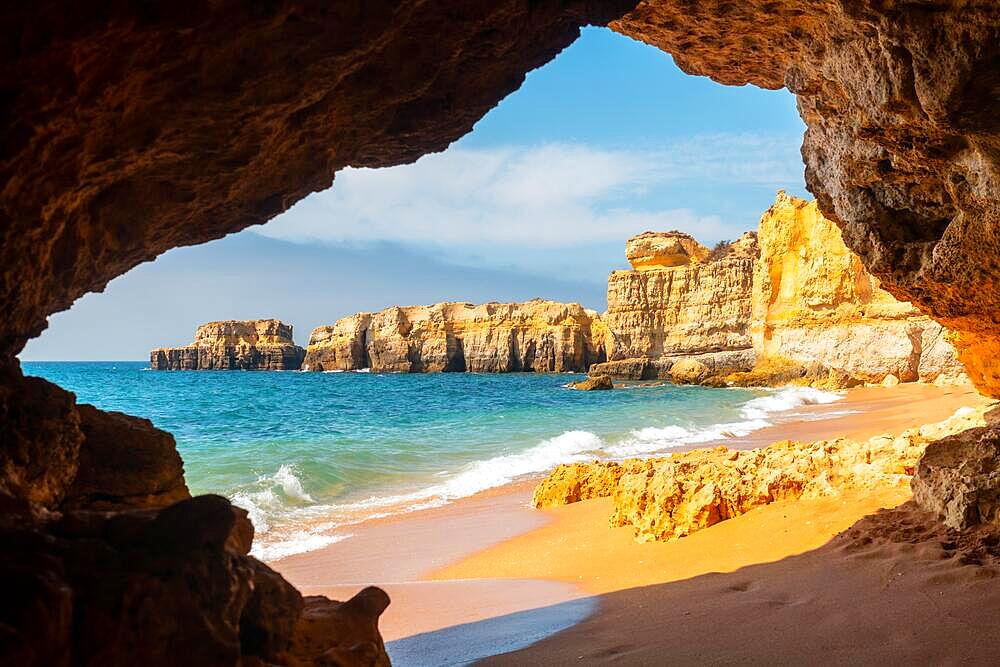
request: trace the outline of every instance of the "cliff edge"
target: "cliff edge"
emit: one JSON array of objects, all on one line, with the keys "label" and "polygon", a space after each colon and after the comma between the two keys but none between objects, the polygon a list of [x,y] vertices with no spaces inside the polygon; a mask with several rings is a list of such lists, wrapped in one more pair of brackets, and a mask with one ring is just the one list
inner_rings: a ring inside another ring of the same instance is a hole
[{"label": "cliff edge", "polygon": [[375,313],[359,313],[312,330],[303,366],[307,371],[367,369],[384,372],[504,372],[525,371],[546,372],[585,371],[593,364],[605,360],[605,329],[597,313],[576,304],[566,304],[537,299],[522,303],[495,303],[479,304],[446,302],[427,306],[391,307]]},{"label": "cliff edge", "polygon": [[293,327],[275,319],[245,321],[235,320],[210,322],[202,325],[197,329],[194,341],[188,346],[153,349],[150,354],[150,367],[155,370],[299,370],[306,351],[295,344],[292,338]]}]

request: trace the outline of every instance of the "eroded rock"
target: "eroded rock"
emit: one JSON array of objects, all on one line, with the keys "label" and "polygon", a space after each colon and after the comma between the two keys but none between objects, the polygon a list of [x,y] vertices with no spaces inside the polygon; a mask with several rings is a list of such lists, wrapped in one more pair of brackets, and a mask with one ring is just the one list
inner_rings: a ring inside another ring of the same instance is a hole
[{"label": "eroded rock", "polygon": [[942,422],[907,430],[898,436],[881,435],[862,442],[842,438],[812,442],[781,441],[759,449],[741,451],[720,447],[683,452],[661,459],[629,459],[620,464],[600,462],[557,467],[535,490],[534,502],[539,508],[597,497],[614,497],[614,509],[610,521],[612,526],[633,526],[638,541],[665,540],[682,537],[774,501],[835,495],[845,489],[872,489],[908,485],[927,444],[985,422],[982,410],[963,409]]},{"label": "eroded rock", "polygon": [[309,370],[351,370],[370,368],[374,371],[403,372],[504,372],[525,371],[546,372],[585,371],[593,364],[604,360],[606,331],[597,313],[576,304],[566,304],[537,299],[523,303],[491,303],[476,305],[465,303],[441,303],[430,306],[391,307],[376,313],[360,313],[313,330],[303,366]]},{"label": "eroded rock", "polygon": [[614,389],[614,385],[611,377],[607,375],[593,375],[584,380],[569,384],[571,389],[583,391],[608,390]]},{"label": "eroded rock", "polygon": [[298,370],[301,366],[306,350],[294,344],[292,327],[274,319],[244,321],[232,320],[205,323],[198,328],[193,343],[187,346],[172,348],[157,348],[150,352],[150,367],[156,370]]},{"label": "eroded rock", "polygon": [[940,440],[928,446],[912,483],[915,502],[921,507],[938,515],[949,528],[963,530],[979,524],[995,524],[1000,528],[1000,429],[994,425],[969,430]]}]

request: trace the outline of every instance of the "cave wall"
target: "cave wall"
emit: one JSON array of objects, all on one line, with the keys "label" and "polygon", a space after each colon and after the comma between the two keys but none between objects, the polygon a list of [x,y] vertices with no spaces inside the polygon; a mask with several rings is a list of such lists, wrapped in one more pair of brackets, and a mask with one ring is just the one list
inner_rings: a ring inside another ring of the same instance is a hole
[{"label": "cave wall", "polygon": [[606,22],[634,6],[634,2],[559,1],[272,2],[66,3],[44,0],[0,6],[0,473],[0,663],[24,665],[167,665],[183,654],[187,664],[265,664],[388,665],[377,622],[389,599],[379,588],[366,588],[345,603],[300,594],[271,569],[248,555],[254,531],[244,512],[218,496],[189,497],[173,438],[145,420],[77,404],[74,395],[42,379],[23,377],[15,355],[46,327],[46,318],[131,268],[174,247],[205,242],[272,218],[312,191],[328,188],[339,168],[396,165],[445,148],[522,81],[526,72],[546,62],[578,36],[581,24]]},{"label": "cave wall", "polygon": [[982,392],[1000,397],[1000,66],[1000,7],[990,0],[889,2],[882,0],[799,1],[771,0],[753,2],[650,0],[611,25],[613,29],[672,53],[681,69],[732,85],[752,84],[773,90],[784,86],[797,95],[799,111],[807,126],[802,147],[807,187],[816,197],[823,213],[841,226],[845,242],[897,300],[910,301],[956,333],[955,346],[973,381]]},{"label": "cave wall", "polygon": [[[305,599],[249,557],[248,524],[222,499],[188,499],[176,463],[152,473],[145,464],[173,445],[143,421],[77,406],[72,394],[41,380],[23,379],[15,355],[46,327],[46,318],[134,266],[174,247],[201,243],[268,220],[306,195],[329,186],[337,169],[396,165],[445,148],[523,81],[525,72],[548,61],[589,23],[604,24],[671,53],[683,70],[729,84],[791,89],[808,128],[802,143],[807,185],[869,270],[899,299],[909,300],[957,333],[957,349],[979,389],[1000,396],[1000,114],[1000,11],[992,0],[914,1],[670,0],[481,0],[212,2],[37,2],[0,6],[0,506],[0,573],[10,593],[0,607],[0,654],[13,664],[65,664],[86,658],[102,664],[156,663],[178,632],[204,638],[203,662],[235,662],[243,655],[274,661],[294,650],[301,660],[345,664],[385,664],[375,621],[388,601],[375,589],[345,604]],[[117,479],[100,464],[137,450],[153,456],[127,461]],[[132,618],[154,619],[146,640],[138,640]],[[156,599],[133,595],[153,585]]]}]

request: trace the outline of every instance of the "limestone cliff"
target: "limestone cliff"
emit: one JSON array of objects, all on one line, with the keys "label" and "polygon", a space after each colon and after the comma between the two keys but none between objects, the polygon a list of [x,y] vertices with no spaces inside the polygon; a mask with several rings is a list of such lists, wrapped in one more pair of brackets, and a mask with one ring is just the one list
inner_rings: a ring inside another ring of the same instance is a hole
[{"label": "limestone cliff", "polygon": [[605,322],[609,330],[609,362],[592,368],[590,372],[636,379],[668,378],[676,382],[723,384],[782,384],[793,381],[845,386],[862,382],[916,381],[963,382],[965,375],[942,327],[913,307],[887,293],[846,246],[836,225],[821,215],[816,204],[781,193],[761,218],[757,231],[711,253],[688,235],[675,232],[642,234],[628,241],[625,252],[634,269],[610,274]]},{"label": "limestone cliff", "polygon": [[[760,506],[780,500],[836,495],[846,489],[870,489],[909,485],[922,456],[929,444],[974,427],[982,427],[986,420],[985,409],[964,408],[943,422],[906,430],[898,436],[880,435],[861,442],[842,438],[812,442],[779,441],[763,448],[741,451],[720,447],[690,451],[659,459],[628,459],[621,463],[599,462],[558,466],[536,489],[532,501],[537,508],[565,504],[597,497],[614,497],[614,510],[609,522],[613,527],[633,526],[638,541],[665,540],[682,537]],[[980,504],[992,519],[997,515],[995,496]],[[978,506],[967,497],[961,509],[970,512]],[[927,496],[940,500],[942,494],[928,491]]]},{"label": "limestone cliff", "polygon": [[[758,251],[755,234],[747,233],[717,257],[687,234],[676,232],[657,233],[647,232],[627,241],[626,254],[634,269],[612,272],[608,284],[608,309],[603,321],[610,332],[608,353],[612,362],[594,370],[637,379],[668,376],[674,360],[698,354],[715,373],[748,368],[753,362],[749,329],[754,262]],[[638,360],[655,360],[651,365]]]},{"label": "limestone cliff", "polygon": [[882,382],[889,374],[901,381],[957,380],[964,374],[941,326],[906,302],[900,302],[880,287],[879,281],[865,270],[859,258],[844,245],[839,228],[820,213],[816,204],[779,192],[775,203],[761,216],[758,231],[761,253],[754,274],[750,333],[759,358],[785,358],[805,363],[815,362],[869,382]]},{"label": "limestone cliff", "polygon": [[351,370],[364,368],[388,372],[497,372],[530,371],[542,372],[585,371],[591,364],[605,360],[605,330],[597,314],[577,304],[565,304],[537,299],[523,303],[490,303],[477,305],[451,302],[424,306],[393,307],[374,313],[361,313],[339,320],[334,325],[319,327],[312,332],[303,365],[308,370]]},{"label": "limestone cliff", "polygon": [[195,339],[190,345],[173,348],[157,348],[150,352],[150,368],[159,370],[298,370],[306,352],[294,343],[292,336],[292,327],[274,319],[243,321],[234,320],[211,322],[201,325],[196,332]]}]

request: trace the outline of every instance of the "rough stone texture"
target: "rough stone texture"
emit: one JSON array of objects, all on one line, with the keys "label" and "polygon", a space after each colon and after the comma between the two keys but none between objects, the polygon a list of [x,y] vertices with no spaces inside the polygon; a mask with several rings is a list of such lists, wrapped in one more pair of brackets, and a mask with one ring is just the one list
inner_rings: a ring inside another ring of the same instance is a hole
[{"label": "rough stone texture", "polygon": [[596,460],[591,463],[560,464],[533,490],[532,507],[542,508],[565,505],[593,498],[610,497],[623,473],[641,470],[644,463],[632,459],[624,464],[611,461],[600,461]]},{"label": "rough stone texture", "polygon": [[962,409],[945,421],[905,431],[897,437],[882,435],[863,441],[840,439],[809,442],[780,441],[763,448],[741,451],[721,447],[690,451],[659,459],[629,459],[618,465],[600,462],[557,467],[535,490],[535,506],[548,506],[596,497],[614,497],[614,509],[610,522],[613,527],[633,525],[638,541],[663,540],[679,538],[777,500],[834,495],[842,490],[878,488],[908,484],[927,443],[984,423],[983,410]]},{"label": "rough stone texture", "polygon": [[583,391],[606,390],[614,389],[614,385],[611,377],[607,375],[593,375],[581,381],[571,383],[569,386],[571,389]]},{"label": "rough stone texture", "polygon": [[942,439],[928,446],[912,482],[915,503],[924,509],[939,515],[947,526],[956,530],[964,530],[979,524],[993,524],[1000,527],[1000,428],[994,425],[973,429]]},{"label": "rough stone texture", "polygon": [[[823,211],[843,227],[846,242],[895,297],[913,302],[956,333],[961,357],[980,390],[1000,396],[1000,263],[1000,189],[996,82],[1000,68],[1000,13],[993,1],[887,3],[870,0],[753,2],[653,0],[647,2],[521,1],[382,3],[296,1],[252,5],[224,0],[207,6],[187,3],[7,3],[2,9],[0,183],[0,490],[14,502],[42,509],[60,500],[74,475],[82,436],[72,396],[48,384],[22,379],[13,356],[45,327],[45,318],[136,265],[173,247],[203,242],[273,217],[310,191],[327,187],[338,168],[397,164],[446,147],[523,80],[523,75],[570,43],[584,22],[602,23],[623,15],[613,28],[671,52],[682,69],[727,83],[791,89],[807,126],[803,147],[807,183]],[[24,608],[13,626],[22,653],[5,664],[60,664],[74,597],[38,550],[3,539],[5,591],[30,592],[45,604]],[[140,625],[152,618],[181,619],[203,592],[226,585],[228,574],[220,569],[192,596],[182,586],[147,618],[140,606],[120,616],[135,623],[92,626],[89,638],[127,648],[130,641],[193,637],[168,624]],[[130,565],[127,560],[80,575],[80,590],[96,590]],[[209,638],[194,648],[229,648]],[[169,565],[186,568],[187,553]],[[188,646],[171,641],[172,652]]]},{"label": "rough stone texture", "polygon": [[631,238],[626,242],[626,257],[634,270],[643,270],[664,268],[703,262],[711,252],[691,236],[680,231],[658,232],[648,231]]},{"label": "rough stone texture", "polygon": [[772,387],[789,385],[810,386],[822,389],[844,389],[862,385],[863,381],[841,370],[830,368],[818,362],[800,362],[778,357],[768,357],[761,360],[748,371],[731,373],[713,378],[719,386],[760,387]]},{"label": "rough stone texture", "polygon": [[0,495],[4,495],[47,508],[56,506],[63,498],[76,475],[80,448],[83,439],[74,395],[43,379],[21,376],[19,368],[12,365],[6,368],[0,361],[0,377],[4,378],[0,386]]},{"label": "rough stone texture", "polygon": [[291,657],[300,664],[337,665],[365,667],[388,667],[390,663],[377,627],[378,618],[389,604],[389,599],[385,592],[375,587],[369,587],[362,590],[349,600],[343,603],[329,600],[321,596],[309,596],[305,598],[305,610],[301,620],[297,624],[290,653]]},{"label": "rough stone texture", "polygon": [[392,307],[376,313],[360,313],[312,331],[303,368],[310,370],[351,370],[365,368],[381,372],[501,372],[530,371],[541,372],[586,371],[592,363],[604,361],[605,330],[597,314],[577,304],[565,304],[535,299],[524,303],[502,304],[441,303],[430,306]]},{"label": "rough stone texture", "polygon": [[1000,12],[994,2],[909,2],[903,5],[864,0],[845,2],[800,2],[793,0],[739,3],[716,0],[694,3],[677,0],[648,0],[611,27],[671,53],[682,70],[734,85],[750,83],[773,90],[784,86],[797,95],[800,113],[807,126],[803,146],[807,187],[817,197],[822,212],[842,226],[846,243],[897,300],[912,302],[957,334],[960,357],[980,391],[1000,396],[1000,292],[994,288],[1000,269],[1000,125],[997,121],[997,78],[1000,74]]},{"label": "rough stone texture", "polygon": [[95,510],[103,510],[166,506],[190,496],[184,480],[184,469],[173,438],[170,434],[155,428],[150,421],[116,412],[103,412],[89,405],[82,404],[77,406],[84,439],[80,448],[76,475],[62,503],[63,508],[84,507]]},{"label": "rough stone texture", "polygon": [[[880,383],[890,374],[902,381],[953,383],[968,381],[942,327],[908,303],[900,302],[879,287],[879,283],[844,244],[838,227],[820,214],[816,204],[779,192],[775,202],[762,216],[756,233],[749,232],[717,254],[688,247],[694,241],[685,235],[647,233],[628,242],[629,254],[636,257],[642,270],[616,271],[609,277],[608,311],[604,319],[609,331],[610,363],[593,370],[623,377],[657,377],[683,383],[763,385],[782,382],[785,375],[795,382],[845,386],[862,382]],[[644,366],[630,360],[646,358],[650,363]]]},{"label": "rough stone texture", "polygon": [[672,380],[671,370],[675,364],[683,362],[696,362],[708,368],[710,376],[722,376],[741,371],[747,371],[754,367],[756,356],[752,348],[728,351],[688,355],[678,355],[655,358],[631,358],[615,360],[592,365],[589,372],[592,375],[605,374],[615,378],[633,380]]},{"label": "rough stone texture", "polygon": [[[657,265],[643,259],[642,270],[614,271],[608,280],[608,309],[603,319],[611,334],[608,359],[650,358],[749,349],[751,344],[748,328],[751,311],[751,291],[756,240],[749,234],[740,242],[744,249],[715,262],[707,262],[708,250],[700,246],[684,254],[679,252],[681,246],[675,233],[666,234],[667,241],[677,244],[676,251],[664,259],[663,238],[647,234],[628,240],[627,247],[634,256],[638,244],[642,249],[642,258],[659,257],[664,262]],[[660,242],[655,251],[647,248],[653,240]],[[686,244],[695,242],[685,235],[682,239]]]},{"label": "rough stone texture", "polygon": [[[890,374],[902,381],[962,380],[964,373],[946,340],[942,327],[908,303],[898,301],[879,286],[879,281],[866,271],[859,258],[844,245],[839,228],[819,212],[816,204],[779,192],[776,201],[761,217],[757,233],[761,250],[753,281],[753,301],[750,331],[759,359],[782,358],[805,364],[814,362],[868,382],[879,383]],[[925,341],[928,345],[928,358],[923,357]]]},{"label": "rough stone texture", "polygon": [[[185,665],[236,665],[257,659],[267,664],[301,664],[312,655],[295,652],[292,640],[307,631],[301,595],[275,572],[246,554],[250,541],[233,538],[249,524],[244,511],[233,508],[225,498],[200,495],[165,508],[117,512],[69,511],[47,525],[0,526],[0,580],[6,589],[0,609],[0,662],[13,665],[174,665],[181,655]],[[321,639],[324,652],[347,651],[359,643],[371,644],[382,661],[344,661],[342,665],[388,664],[375,624],[381,608],[349,613],[351,633],[327,632]],[[344,605],[323,599],[327,606],[339,607]]]},{"label": "rough stone texture", "polygon": [[211,322],[202,325],[197,329],[194,342],[187,346],[175,348],[157,348],[150,352],[150,367],[156,370],[298,370],[301,366],[306,350],[294,344],[292,327],[274,319],[239,321],[235,320]]}]

